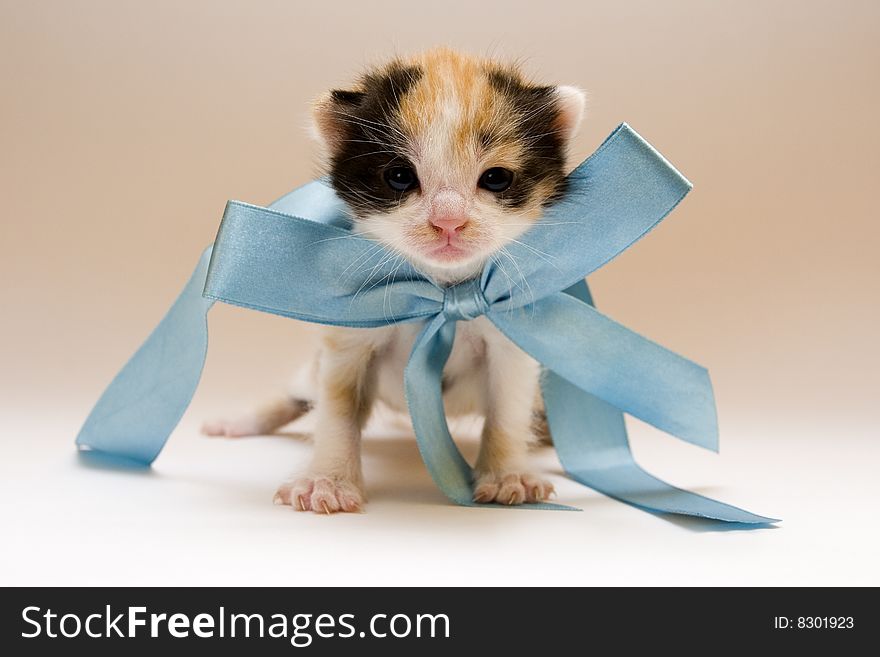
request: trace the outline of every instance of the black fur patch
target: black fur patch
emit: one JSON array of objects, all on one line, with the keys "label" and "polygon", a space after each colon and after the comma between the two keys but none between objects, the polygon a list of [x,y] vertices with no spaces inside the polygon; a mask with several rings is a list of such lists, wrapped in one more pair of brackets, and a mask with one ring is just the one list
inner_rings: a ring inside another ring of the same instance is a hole
[{"label": "black fur patch", "polygon": [[389,211],[398,204],[402,196],[411,192],[398,193],[385,184],[383,171],[390,166],[404,166],[411,165],[401,153],[403,152],[397,114],[401,99],[423,74],[419,67],[394,64],[379,73],[372,73],[362,77],[359,91],[333,90],[332,95],[344,137],[342,145],[331,161],[331,181],[339,196],[348,203],[357,215]]},{"label": "black fur patch", "polygon": [[495,69],[487,72],[490,84],[506,98],[516,118],[515,124],[517,137],[525,146],[526,155],[520,169],[516,171],[514,181],[510,188],[498,196],[500,201],[505,206],[516,208],[526,205],[538,184],[549,180],[552,184],[553,194],[545,200],[546,204],[558,198],[565,190],[565,144],[558,127],[559,109],[554,98],[555,87],[549,86],[533,86],[522,83],[518,77],[502,69]]},{"label": "black fur patch", "polygon": [[357,106],[362,102],[365,96],[365,92],[342,90],[333,90],[331,93],[333,100],[340,105]]}]

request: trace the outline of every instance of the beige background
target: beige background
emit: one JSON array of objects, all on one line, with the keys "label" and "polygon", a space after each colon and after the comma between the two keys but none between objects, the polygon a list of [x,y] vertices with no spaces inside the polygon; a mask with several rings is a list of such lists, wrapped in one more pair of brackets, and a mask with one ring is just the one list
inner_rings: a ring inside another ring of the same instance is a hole
[{"label": "beige background", "polygon": [[[345,85],[365,64],[438,43],[521,59],[540,80],[580,85],[591,94],[589,116],[575,148],[577,160],[589,154],[617,123],[626,119],[696,184],[693,193],[658,230],[592,278],[600,308],[624,324],[709,367],[715,383],[722,429],[722,457],[702,456],[636,426],[636,441],[663,472],[663,453],[676,455],[664,473],[696,486],[722,485],[712,494],[788,520],[783,529],[746,536],[777,536],[812,523],[810,510],[872,512],[878,491],[870,468],[877,456],[878,349],[876,323],[880,317],[878,241],[880,2],[565,2],[171,2],[16,2],[0,1],[0,253],[3,302],[0,348],[0,431],[12,450],[5,468],[27,475],[16,484],[37,491],[61,471],[33,460],[36,453],[67,457],[76,430],[104,386],[166,309],[214,232],[228,197],[265,204],[315,174],[306,126],[308,101],[327,87]],[[219,306],[212,316],[212,345],[202,387],[164,462],[187,473],[186,459],[224,459],[234,449],[252,450],[255,507],[270,496],[275,484],[264,458],[276,443],[216,447],[194,437],[202,416],[244,408],[276,390],[309,347],[313,330],[289,321]],[[839,583],[830,561],[840,550],[827,546],[788,573],[795,584],[817,576],[810,563],[829,563],[819,574]],[[860,535],[856,519],[839,527],[844,544],[876,546],[876,535]],[[623,517],[657,530],[657,520],[609,502],[608,519]],[[25,518],[17,550],[33,553],[35,525]],[[65,470],[66,492],[88,485],[87,479]],[[770,542],[755,557],[792,551]],[[305,450],[287,456],[289,469],[307,459]],[[575,546],[577,530],[565,526],[560,536]],[[719,458],[737,467],[728,473],[715,464]],[[803,535],[794,544],[817,546]]]}]

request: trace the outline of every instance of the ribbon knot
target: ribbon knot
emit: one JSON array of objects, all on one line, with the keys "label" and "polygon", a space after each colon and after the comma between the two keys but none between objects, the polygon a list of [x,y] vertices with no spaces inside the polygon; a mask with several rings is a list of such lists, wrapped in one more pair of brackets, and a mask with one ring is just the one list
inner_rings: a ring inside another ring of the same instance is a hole
[{"label": "ribbon knot", "polygon": [[481,288],[479,279],[473,279],[445,288],[442,313],[449,321],[470,320],[475,319],[488,311],[489,306]]},{"label": "ribbon knot", "polygon": [[[81,447],[149,463],[157,456],[191,400],[200,377],[207,347],[207,313],[215,300],[314,323],[370,328],[405,322],[423,323],[404,371],[404,387],[418,447],[434,481],[455,503],[472,506],[472,471],[450,435],[443,404],[442,375],[455,338],[456,322],[484,316],[508,339],[543,365],[541,388],[549,427],[560,462],[571,478],[615,498],[653,512],[683,514],[740,523],[763,524],[774,520],[673,487],[640,468],[630,452],[623,412],[677,437],[708,449],[717,449],[717,421],[711,383],[706,369],[625,328],[595,309],[584,279],[650,231],[688,192],[691,184],[631,128],[622,123],[589,158],[568,175],[567,194],[545,210],[538,224],[504,249],[507,267],[497,260],[487,262],[480,277],[442,290],[405,262],[390,257],[379,245],[353,233],[345,206],[325,180],[312,181],[265,208],[234,201],[228,203],[214,245],[206,250],[188,284],[156,329],[115,378],[93,408],[76,441]],[[523,506],[553,509],[571,508],[545,503]]]}]

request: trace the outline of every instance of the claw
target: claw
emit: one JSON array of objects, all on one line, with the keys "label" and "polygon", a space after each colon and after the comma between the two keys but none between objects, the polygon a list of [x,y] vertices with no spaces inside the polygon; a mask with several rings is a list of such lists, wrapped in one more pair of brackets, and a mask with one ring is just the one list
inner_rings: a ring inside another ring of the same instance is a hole
[{"label": "claw", "polygon": [[515,501],[516,495],[515,493],[512,493],[508,501],[508,505],[513,505]]},{"label": "claw", "polygon": [[322,501],[321,504],[322,507],[325,513],[325,514],[330,515],[331,512],[330,511],[326,503],[327,502]]},{"label": "claw", "polygon": [[303,500],[302,496],[297,495],[299,496],[296,496],[296,506],[297,510],[301,511],[305,511],[306,510],[304,501]]}]

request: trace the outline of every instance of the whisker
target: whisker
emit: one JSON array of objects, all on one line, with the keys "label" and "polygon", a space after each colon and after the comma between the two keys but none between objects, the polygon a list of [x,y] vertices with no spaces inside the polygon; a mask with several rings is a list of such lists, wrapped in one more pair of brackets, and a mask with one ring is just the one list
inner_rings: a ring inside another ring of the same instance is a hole
[{"label": "whisker", "polygon": [[524,242],[512,238],[510,241],[528,249],[540,258],[561,272],[561,271],[552,260],[556,259],[551,255],[544,252]]},{"label": "whisker", "polygon": [[516,259],[508,252],[506,248],[502,247],[499,252],[500,253],[507,256],[508,258],[516,268],[525,287],[530,299],[529,303],[525,305],[530,305],[534,304],[535,299],[533,291]]}]

